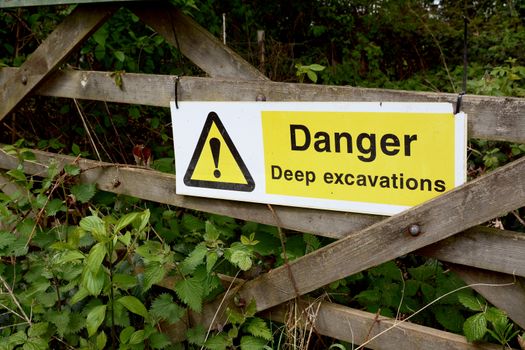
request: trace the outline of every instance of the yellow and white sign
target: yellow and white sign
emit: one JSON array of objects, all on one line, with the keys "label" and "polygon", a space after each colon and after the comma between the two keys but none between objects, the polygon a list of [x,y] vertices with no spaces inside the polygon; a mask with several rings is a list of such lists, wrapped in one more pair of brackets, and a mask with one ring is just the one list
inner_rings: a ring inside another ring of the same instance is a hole
[{"label": "yellow and white sign", "polygon": [[451,103],[376,103],[278,102],[181,102],[178,110],[172,102],[172,109],[178,194],[324,209],[388,215],[394,214],[439,195],[465,182],[466,178],[466,116],[462,113],[453,115]]}]

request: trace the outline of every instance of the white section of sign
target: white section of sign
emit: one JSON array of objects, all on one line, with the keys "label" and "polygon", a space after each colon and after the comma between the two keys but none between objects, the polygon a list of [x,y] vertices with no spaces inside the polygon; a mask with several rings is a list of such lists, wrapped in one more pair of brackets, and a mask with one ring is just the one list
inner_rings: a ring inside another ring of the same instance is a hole
[{"label": "white section of sign", "polygon": [[[372,112],[432,114],[446,113],[452,114],[452,105],[447,103],[406,103],[295,102],[178,102],[179,109],[172,101],[171,106],[176,166],[176,189],[178,194],[270,204],[386,215],[396,214],[410,207],[406,205],[325,198],[279,194],[267,193],[266,187],[268,166],[265,162],[265,149],[261,111],[328,112]],[[458,186],[466,181],[466,115],[462,113],[455,116],[455,149],[454,164],[455,174],[454,185]],[[220,177],[214,176],[213,163],[217,154],[208,144],[212,138],[221,140],[220,161],[228,153],[231,160],[227,168],[221,169],[221,162],[214,171],[220,170]],[[246,190],[235,190],[213,187],[215,181],[220,186],[229,187],[221,182],[223,178],[228,179],[227,183],[237,183]],[[244,184],[247,173],[242,171],[242,167],[246,168],[254,185],[252,189]],[[210,116],[212,112],[217,115],[222,125],[217,125]],[[235,149],[228,149],[227,138],[233,143]],[[206,167],[210,167],[209,175],[198,175],[208,171]],[[210,130],[204,130],[207,122]],[[321,174],[316,178],[321,182]]]}]

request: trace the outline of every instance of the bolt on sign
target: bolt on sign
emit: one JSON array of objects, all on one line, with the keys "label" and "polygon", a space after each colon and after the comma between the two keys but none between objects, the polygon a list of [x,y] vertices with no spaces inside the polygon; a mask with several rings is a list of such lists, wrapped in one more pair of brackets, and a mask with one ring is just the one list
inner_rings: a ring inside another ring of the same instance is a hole
[{"label": "bolt on sign", "polygon": [[466,114],[460,113],[455,115],[451,104],[445,103],[266,102],[179,102],[179,109],[171,102],[176,165],[176,190],[178,194],[281,205],[387,215],[392,215],[444,193],[466,182]]}]

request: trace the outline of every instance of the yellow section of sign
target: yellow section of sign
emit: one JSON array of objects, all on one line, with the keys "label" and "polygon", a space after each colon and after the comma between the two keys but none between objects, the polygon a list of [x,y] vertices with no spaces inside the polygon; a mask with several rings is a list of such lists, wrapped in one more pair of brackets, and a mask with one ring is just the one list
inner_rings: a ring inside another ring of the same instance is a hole
[{"label": "yellow section of sign", "polygon": [[255,185],[251,176],[245,164],[218,116],[215,112],[210,112],[207,118],[197,144],[184,178],[184,182],[187,186],[234,190],[239,191],[252,191]]},{"label": "yellow section of sign", "polygon": [[454,188],[455,178],[454,115],[437,113],[361,112],[262,111],[262,116],[266,185],[266,193],[272,194],[407,206],[418,204]]}]

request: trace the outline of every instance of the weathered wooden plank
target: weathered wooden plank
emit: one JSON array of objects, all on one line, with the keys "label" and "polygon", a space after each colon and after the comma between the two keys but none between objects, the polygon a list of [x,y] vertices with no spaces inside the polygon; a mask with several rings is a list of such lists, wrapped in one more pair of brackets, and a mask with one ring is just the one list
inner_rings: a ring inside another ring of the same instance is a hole
[{"label": "weathered wooden plank", "polygon": [[494,271],[525,277],[525,234],[517,232],[496,229],[487,227],[477,226],[461,233],[416,251],[417,254],[433,257],[440,260],[479,268]]},{"label": "weathered wooden plank", "polygon": [[[256,300],[258,310],[264,310],[314,290],[337,280],[390,260],[436,242],[521,206],[525,203],[525,157],[491,173],[459,187],[432,200],[375,224],[366,229],[350,234],[342,239],[280,267],[245,283],[238,291],[239,296],[245,300]],[[195,322],[204,322],[211,319],[219,307],[218,302],[205,305],[201,318],[197,318]],[[419,224],[422,233],[416,237],[409,235],[407,228],[410,224]],[[221,304],[221,308],[230,305],[226,302]],[[219,320],[215,327],[224,321]]]},{"label": "weathered wooden plank", "polygon": [[[82,181],[96,183],[100,189],[119,194],[124,194],[152,201],[234,217],[241,219],[273,225],[278,224],[266,205],[176,195],[175,190],[175,176],[146,169],[87,160],[80,160],[83,169],[92,169],[84,172]],[[469,265],[479,268],[521,276],[525,276],[525,235],[519,233],[484,227],[475,227],[459,234],[418,250],[417,253],[451,263]],[[273,206],[283,228],[310,233],[332,238],[343,238],[354,231],[361,230],[380,220],[384,217],[361,214],[336,212],[279,206]],[[25,170],[31,174],[45,173],[45,167],[39,164],[48,164],[52,157],[62,163],[73,162],[75,158],[41,151],[35,151],[38,163],[26,163]],[[18,163],[17,159],[0,152],[0,168],[14,168]]]},{"label": "weathered wooden plank", "polygon": [[16,73],[12,75],[9,79],[5,80],[0,88],[0,121],[16,107],[21,100],[29,93],[45,78],[76,48],[110,16],[119,8],[115,5],[105,4],[99,4],[97,5],[82,5],[78,7],[68,16],[64,20],[28,58]]},{"label": "weathered wooden plank", "polygon": [[525,329],[525,279],[520,277],[491,271],[478,269],[463,265],[451,265],[451,270],[458,274],[463,280],[479,293],[483,295],[487,300],[495,306],[505,311],[512,320],[521,327]]},{"label": "weathered wooden plank", "polygon": [[62,5],[74,4],[89,3],[119,2],[140,1],[142,0],[0,0],[0,8],[20,7],[37,6]]},{"label": "weathered wooden plank", "polygon": [[[267,206],[263,204],[250,203],[176,195],[175,190],[175,175],[157,172],[147,169],[124,165],[118,165],[82,159],[80,165],[84,171],[81,177],[81,182],[96,183],[101,190],[127,195],[166,204],[229,216],[242,219],[272,225],[277,224],[273,215]],[[379,216],[288,207],[272,206],[282,224],[288,228],[304,232],[309,232],[335,238],[341,237],[344,232],[360,229],[380,220]],[[27,174],[36,175],[46,174],[46,166],[53,157],[62,164],[74,162],[74,157],[34,150],[37,162],[25,162],[25,170]],[[0,150],[0,168],[9,169],[17,168],[18,160],[14,157],[10,156]]]},{"label": "weathered wooden plank", "polygon": [[[81,159],[80,164],[84,170],[82,181],[97,183],[99,188],[116,193],[125,194],[159,202],[241,218],[275,225],[275,219],[266,206],[257,204],[179,196],[175,195],[175,176],[140,168],[122,166]],[[516,274],[522,274],[523,258],[518,257],[522,241],[519,237],[517,242],[515,234],[484,229],[472,229],[467,232],[463,241],[454,237],[453,243],[443,242],[443,246],[458,244],[476,253],[470,252],[469,263],[475,266],[505,270],[514,262]],[[380,217],[358,214],[323,211],[284,207],[274,207],[283,227],[320,234],[331,237],[340,238],[346,235],[355,236],[352,232],[363,228],[381,219]],[[45,174],[48,161],[53,157],[62,162],[72,162],[75,158],[35,150],[37,162],[26,162],[25,169],[31,175]],[[429,254],[439,259],[454,262],[462,262],[461,250],[436,246],[434,254]],[[14,168],[18,163],[17,159],[0,151],[0,168]],[[486,250],[491,246],[497,253],[503,248],[516,243],[516,249],[511,248],[507,257],[501,257],[505,254],[491,254]],[[524,196],[517,182],[516,195]],[[499,235],[497,241],[485,236],[490,234]],[[434,219],[430,218],[430,227],[439,225]],[[385,232],[385,239],[390,241],[389,235]],[[481,239],[475,236],[479,230]],[[439,213],[439,205],[434,210]],[[508,196],[510,200],[516,193]],[[377,249],[385,246],[378,244]],[[417,239],[408,237],[408,241]],[[460,215],[466,215],[461,210]],[[484,243],[478,245],[477,241]]]},{"label": "weathered wooden plank", "polygon": [[[392,319],[328,302],[320,302],[304,298],[298,298],[297,303],[298,322],[308,332],[313,325],[315,333],[359,345],[366,343],[365,349],[403,349],[407,350],[416,349],[434,350],[451,349],[462,350],[473,349],[501,349],[501,346],[487,343],[469,343],[463,336],[407,322],[396,321]],[[279,322],[287,322],[290,311],[288,305],[281,305],[262,313],[263,317]],[[385,333],[372,340],[376,335],[388,329]]]},{"label": "weathered wooden plank", "polygon": [[171,44],[179,48],[183,54],[199,67],[212,77],[221,78],[236,78],[246,80],[269,80],[263,74],[228,47],[222,43],[204,28],[169,3],[160,3],[153,6],[147,2],[142,4],[130,4],[129,8],[144,22],[165,38]]},{"label": "weathered wooden plank", "polygon": [[[457,97],[453,94],[373,89],[350,87],[284,83],[264,81],[257,82],[224,80],[192,77],[181,77],[179,87],[179,101],[254,101],[258,95],[264,95],[270,101],[374,101],[455,102]],[[148,105],[164,107],[169,107],[169,101],[174,99],[175,76],[134,74],[128,73],[123,75],[123,89],[118,88],[109,72],[78,71],[65,70],[56,73],[37,89],[36,93],[41,95]],[[468,115],[469,137],[525,143],[525,99],[517,98],[465,95],[463,99],[463,109]],[[14,68],[5,68],[0,70],[0,84],[18,71]]]}]

